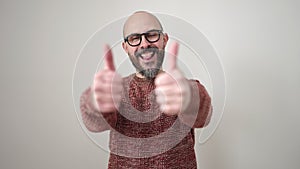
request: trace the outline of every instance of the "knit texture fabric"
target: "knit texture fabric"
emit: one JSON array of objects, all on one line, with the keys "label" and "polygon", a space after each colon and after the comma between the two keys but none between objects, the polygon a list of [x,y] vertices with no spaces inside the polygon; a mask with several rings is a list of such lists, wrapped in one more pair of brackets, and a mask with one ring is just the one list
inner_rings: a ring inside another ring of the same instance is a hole
[{"label": "knit texture fabric", "polygon": [[194,80],[189,80],[192,92],[192,100],[188,110],[179,115],[174,115],[170,116],[165,114],[159,110],[159,106],[155,100],[155,95],[154,91],[155,87],[154,79],[143,79],[133,75],[123,78],[124,86],[124,91],[120,106],[117,112],[107,113],[100,113],[94,108],[91,99],[91,88],[87,89],[81,96],[80,104],[83,121],[89,131],[96,132],[100,132],[106,130],[110,130],[110,141],[109,146],[111,151],[110,155],[108,169],[136,168],[147,169],[151,168],[160,169],[178,169],[185,168],[190,169],[197,168],[196,158],[194,148],[195,143],[194,128],[200,128],[207,125],[211,116],[211,100],[203,85]]}]

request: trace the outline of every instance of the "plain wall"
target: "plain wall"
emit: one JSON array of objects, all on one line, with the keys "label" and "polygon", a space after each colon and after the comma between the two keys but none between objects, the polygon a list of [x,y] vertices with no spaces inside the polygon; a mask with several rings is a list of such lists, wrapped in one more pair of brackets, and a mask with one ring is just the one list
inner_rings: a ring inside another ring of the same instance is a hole
[{"label": "plain wall", "polygon": [[[108,160],[108,153],[94,144],[81,127],[74,108],[72,88],[72,80],[75,63],[81,49],[90,36],[100,28],[137,10],[146,10],[159,13],[163,13],[178,17],[192,24],[204,34],[215,48],[224,69],[226,81],[226,100],[223,117],[216,131],[208,141],[201,145],[197,143],[196,148],[199,168],[210,169],[246,169],[250,168],[263,169],[267,168],[278,169],[286,168],[291,169],[298,169],[300,165],[300,126],[299,122],[300,78],[300,30],[300,2],[295,0],[265,0],[261,1],[257,0],[178,1],[170,0],[161,1],[157,0],[149,1],[118,0],[104,1],[29,1],[3,0],[0,3],[0,73],[1,77],[0,100],[1,107],[0,122],[1,139],[0,143],[0,168],[7,169],[27,168],[32,169],[50,168],[77,169],[86,168],[93,169],[106,168]],[[99,44],[99,52],[103,48]]]}]

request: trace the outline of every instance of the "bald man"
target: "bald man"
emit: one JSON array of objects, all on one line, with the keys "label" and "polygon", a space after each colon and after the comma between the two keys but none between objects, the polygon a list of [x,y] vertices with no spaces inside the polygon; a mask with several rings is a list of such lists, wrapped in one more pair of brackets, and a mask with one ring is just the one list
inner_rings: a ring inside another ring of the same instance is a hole
[{"label": "bald man", "polygon": [[101,132],[106,130],[110,130],[110,140],[109,145],[110,151],[110,155],[108,168],[156,168],[165,168],[169,169],[178,168],[185,168],[190,169],[197,168],[196,158],[194,148],[195,140],[194,129],[203,127],[207,125],[211,116],[211,99],[203,85],[197,80],[189,80],[184,77],[176,63],[179,45],[176,42],[171,45],[169,50],[166,54],[167,68],[163,71],[162,66],[165,56],[165,48],[169,39],[157,17],[150,13],[144,11],[140,11],[130,15],[124,24],[123,31],[124,41],[121,43],[124,50],[128,55],[137,72],[123,78],[116,72],[113,61],[113,55],[109,46],[105,46],[105,55],[104,56],[105,64],[104,68],[95,75],[93,84],[82,94],[80,102],[83,121],[88,130],[92,132]]}]

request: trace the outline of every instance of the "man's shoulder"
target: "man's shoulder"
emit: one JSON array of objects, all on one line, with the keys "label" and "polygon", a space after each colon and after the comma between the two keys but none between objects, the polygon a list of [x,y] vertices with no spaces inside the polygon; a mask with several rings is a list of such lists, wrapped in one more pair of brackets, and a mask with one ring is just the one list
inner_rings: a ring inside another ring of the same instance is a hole
[{"label": "man's shoulder", "polygon": [[188,79],[189,82],[200,83],[200,81],[196,79]]},{"label": "man's shoulder", "polygon": [[126,84],[127,84],[134,78],[135,74],[134,73],[129,75],[128,75],[122,78],[125,85]]},{"label": "man's shoulder", "polygon": [[134,72],[133,74],[128,75],[124,77],[123,76],[123,80],[126,80],[131,79],[135,76]]}]

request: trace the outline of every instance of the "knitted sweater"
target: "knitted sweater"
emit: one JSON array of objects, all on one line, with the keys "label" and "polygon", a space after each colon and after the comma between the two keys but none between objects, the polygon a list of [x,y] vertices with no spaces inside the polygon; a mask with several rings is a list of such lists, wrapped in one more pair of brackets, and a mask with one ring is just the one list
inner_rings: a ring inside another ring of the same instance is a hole
[{"label": "knitted sweater", "polygon": [[155,95],[154,91],[155,87],[154,79],[143,79],[133,75],[123,78],[124,91],[118,112],[106,113],[100,113],[93,107],[91,99],[91,89],[89,88],[81,95],[80,105],[83,121],[88,130],[95,132],[100,132],[106,130],[110,130],[110,155],[108,169],[119,169],[136,168],[147,169],[151,168],[160,169],[177,169],[185,168],[190,169],[197,168],[196,158],[194,148],[195,141],[194,128],[200,128],[207,125],[211,116],[211,99],[204,87],[197,80],[188,80],[192,91],[192,97],[191,102],[186,111],[179,114],[170,116],[165,114],[159,110],[159,106],[155,100]]}]

